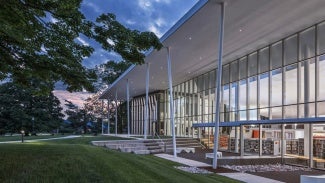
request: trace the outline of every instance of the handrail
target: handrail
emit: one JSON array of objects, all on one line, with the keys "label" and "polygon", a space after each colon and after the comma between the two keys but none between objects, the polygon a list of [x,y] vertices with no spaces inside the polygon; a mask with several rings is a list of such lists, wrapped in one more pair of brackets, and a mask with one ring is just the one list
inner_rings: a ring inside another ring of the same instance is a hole
[{"label": "handrail", "polygon": [[166,143],[160,138],[159,134],[155,131],[154,134],[157,135],[158,138],[163,145],[164,147],[164,151],[166,154]]}]

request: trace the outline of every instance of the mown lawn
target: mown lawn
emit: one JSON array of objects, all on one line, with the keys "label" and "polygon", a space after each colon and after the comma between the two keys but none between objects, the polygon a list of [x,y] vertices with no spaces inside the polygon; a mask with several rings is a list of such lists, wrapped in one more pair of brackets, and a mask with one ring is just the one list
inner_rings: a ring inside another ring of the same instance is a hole
[{"label": "mown lawn", "polygon": [[30,143],[0,144],[0,182],[79,182],[158,182],[184,182],[188,183],[195,182],[236,182],[232,180],[221,176],[213,175],[199,175],[187,173],[180,170],[175,169],[176,163],[165,160],[149,155],[144,156],[118,152],[99,147],[89,145],[90,140],[99,140],[106,137],[81,137],[81,138],[50,141],[43,141]]}]

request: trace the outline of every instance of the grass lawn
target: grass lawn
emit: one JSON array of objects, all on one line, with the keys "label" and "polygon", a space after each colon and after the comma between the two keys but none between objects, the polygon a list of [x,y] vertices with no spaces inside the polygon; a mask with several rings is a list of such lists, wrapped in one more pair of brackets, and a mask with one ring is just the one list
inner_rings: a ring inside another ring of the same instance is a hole
[{"label": "grass lawn", "polygon": [[172,167],[178,164],[149,155],[137,155],[112,151],[104,148],[88,145],[91,140],[103,140],[109,137],[98,137],[82,137],[74,139],[70,139],[47,141],[43,141],[28,143],[0,144],[0,182],[79,182],[158,182],[184,182],[188,183],[193,182],[236,182],[232,180],[221,176],[213,175],[201,175],[191,174]]},{"label": "grass lawn", "polygon": [[[54,138],[68,136],[66,135],[53,135],[55,136],[49,135],[40,135],[38,136],[24,136],[24,140],[28,140],[43,139]],[[17,135],[13,136],[0,136],[0,142],[9,141],[21,141],[21,135]]]}]

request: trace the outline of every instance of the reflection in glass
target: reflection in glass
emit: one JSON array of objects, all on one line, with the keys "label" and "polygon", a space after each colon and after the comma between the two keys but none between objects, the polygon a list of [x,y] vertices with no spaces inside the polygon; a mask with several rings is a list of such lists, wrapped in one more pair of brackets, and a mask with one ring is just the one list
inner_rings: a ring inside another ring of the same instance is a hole
[{"label": "reflection in glass", "polygon": [[325,22],[322,23],[317,26],[317,53],[318,55],[321,54],[325,53]]},{"label": "reflection in glass", "polygon": [[271,61],[271,68],[274,69],[278,68],[282,66],[282,43],[281,41],[277,43],[276,43],[271,46],[271,53],[270,57]]},{"label": "reflection in glass", "polygon": [[247,57],[244,57],[240,59],[239,62],[239,79],[242,79],[247,77]]},{"label": "reflection in glass", "polygon": [[269,93],[270,95],[269,86],[269,73],[264,73],[260,75],[259,76],[259,83],[260,97],[259,101],[260,103],[259,107],[261,108],[268,107],[269,105]]},{"label": "reflection in glass", "polygon": [[239,83],[239,110],[243,110],[247,109],[247,94],[246,96],[247,92],[247,83],[245,78],[243,81],[242,79]]},{"label": "reflection in glass", "polygon": [[297,35],[295,35],[290,37],[286,39],[285,38],[284,45],[284,61],[285,65],[291,64],[295,62],[297,62]]},{"label": "reflection in glass", "polygon": [[293,64],[285,67],[285,104],[296,104],[297,102],[297,96],[298,88],[297,84],[298,80],[297,73],[297,64]]},{"label": "reflection in glass", "polygon": [[285,113],[285,118],[297,118],[297,105],[289,105],[291,106],[286,106],[284,107]]},{"label": "reflection in glass", "polygon": [[249,109],[253,109],[257,108],[257,77],[255,76],[248,78],[249,82]]},{"label": "reflection in glass", "polygon": [[247,76],[252,76],[257,74],[257,54],[256,52],[254,53],[249,55],[248,58],[248,73],[249,75]]},{"label": "reflection in glass", "polygon": [[323,56],[318,57],[318,72],[319,70],[318,79],[318,90],[319,88],[318,95],[318,100],[325,100],[325,77],[324,79],[325,73],[325,55],[321,55]]},{"label": "reflection in glass", "polygon": [[299,47],[299,59],[302,60],[315,56],[315,28],[313,27],[306,30],[301,33],[300,32],[299,40],[300,38]]},{"label": "reflection in glass", "polygon": [[282,69],[276,69],[271,72],[272,78],[271,76],[272,81],[271,98],[271,106],[277,106],[282,105]]},{"label": "reflection in glass", "polygon": [[267,47],[265,48],[260,50],[259,53],[258,61],[259,63],[259,73],[261,73],[265,72],[269,70],[269,47]]}]

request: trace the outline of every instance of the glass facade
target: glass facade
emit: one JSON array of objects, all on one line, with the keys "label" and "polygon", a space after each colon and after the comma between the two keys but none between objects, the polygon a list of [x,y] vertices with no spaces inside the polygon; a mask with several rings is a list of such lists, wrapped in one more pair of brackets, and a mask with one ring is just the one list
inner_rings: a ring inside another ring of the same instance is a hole
[{"label": "glass facade", "polygon": [[[230,122],[254,120],[296,119],[305,118],[325,117],[325,23],[320,23],[264,47],[225,64],[222,69],[222,79],[220,113],[220,122]],[[213,128],[205,127],[193,128],[193,124],[204,123],[215,123],[215,101],[216,71],[214,69],[208,72],[173,86],[173,91],[175,115],[176,136],[203,138],[213,136]],[[274,142],[281,139],[281,125],[261,125],[262,133],[256,133],[257,125],[244,126],[245,153],[253,153],[267,154],[271,152],[257,150],[247,149],[251,140],[258,139],[261,134],[263,139],[255,143],[269,143],[270,138]],[[159,118],[159,133],[165,135],[171,135],[169,96],[169,90],[164,90],[159,95]],[[300,140],[306,147],[309,124],[287,125],[285,131],[285,138],[287,145],[294,142],[299,146]],[[233,127],[221,128],[220,138],[224,135],[228,137],[227,145],[218,147],[233,151],[239,148],[231,147],[231,140],[238,140],[238,128]],[[315,144],[320,131],[325,132],[325,123],[311,125]],[[307,156],[308,152],[286,148],[285,153]],[[314,156],[325,160],[325,154],[318,154],[314,152]],[[133,116],[141,121],[143,116],[138,116],[141,112]],[[142,104],[140,99],[134,105]],[[279,149],[272,152],[275,156]],[[324,141],[324,153],[325,151],[325,139]],[[138,132],[136,127],[132,127]],[[140,106],[139,110],[143,110]]]}]

